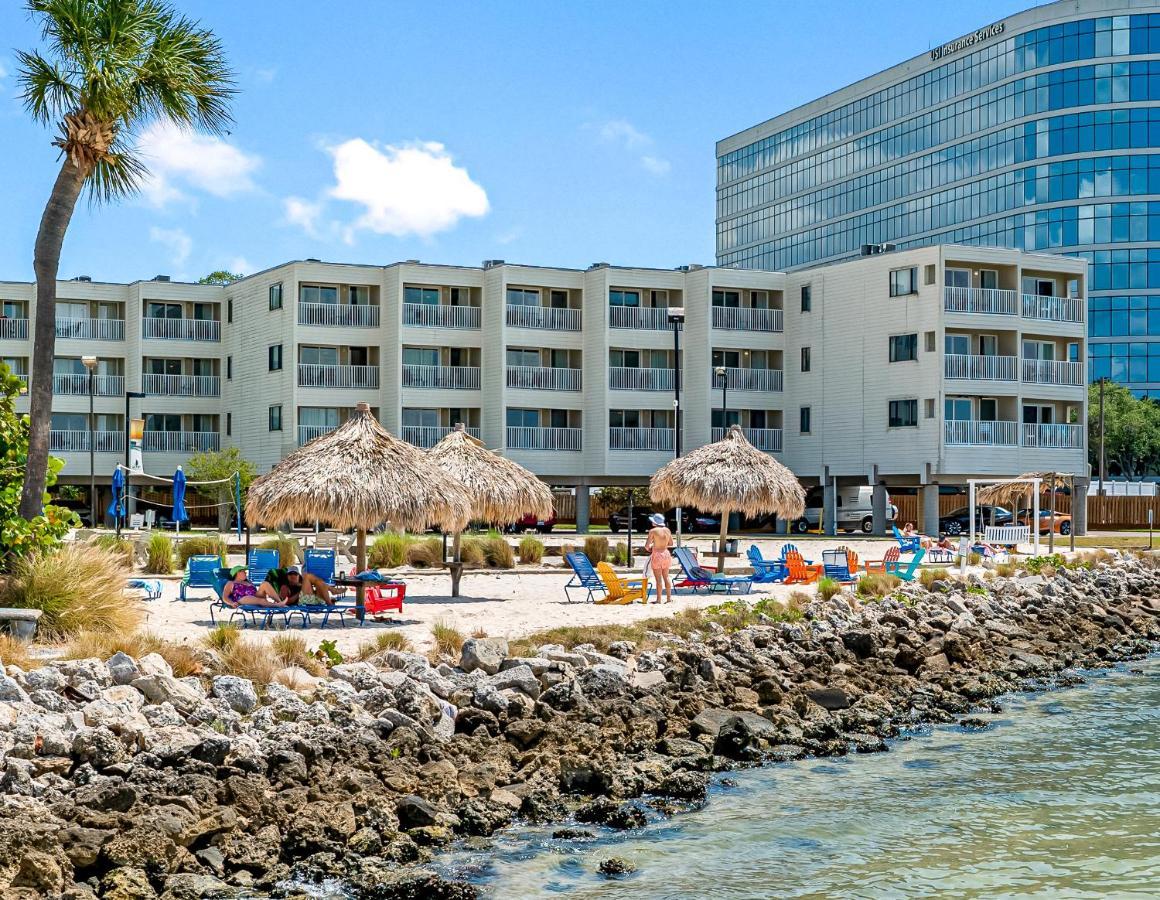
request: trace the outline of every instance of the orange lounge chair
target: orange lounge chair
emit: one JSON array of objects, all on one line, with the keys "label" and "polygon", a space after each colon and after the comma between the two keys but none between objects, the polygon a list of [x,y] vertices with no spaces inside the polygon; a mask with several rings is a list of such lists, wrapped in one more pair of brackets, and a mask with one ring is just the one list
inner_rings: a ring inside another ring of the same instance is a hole
[{"label": "orange lounge chair", "polygon": [[638,600],[647,603],[648,589],[647,576],[639,580],[629,580],[621,579],[607,562],[599,562],[596,567],[602,581],[606,587],[607,593],[606,597],[593,600],[597,604],[605,604],[626,605]]},{"label": "orange lounge chair", "polygon": [[886,574],[888,570],[889,565],[898,563],[901,551],[899,547],[892,547],[887,550],[883,559],[875,561],[867,560],[864,564],[866,573],[873,573]]},{"label": "orange lounge chair", "polygon": [[789,574],[784,583],[789,584],[809,584],[818,581],[824,572],[824,564],[806,564],[798,551],[790,551],[786,556],[786,563]]}]

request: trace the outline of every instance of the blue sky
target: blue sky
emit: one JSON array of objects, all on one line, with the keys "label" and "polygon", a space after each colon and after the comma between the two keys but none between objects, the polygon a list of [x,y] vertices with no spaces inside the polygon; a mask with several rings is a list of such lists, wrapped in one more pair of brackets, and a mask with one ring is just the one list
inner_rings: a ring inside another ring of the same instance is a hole
[{"label": "blue sky", "polygon": [[[177,6],[221,35],[237,75],[236,126],[222,142],[156,129],[143,136],[155,176],[141,196],[108,208],[79,207],[63,248],[61,276],[88,274],[99,280],[131,280],[161,273],[192,279],[220,267],[250,273],[294,257],[380,264],[405,259],[476,265],[485,258],[580,268],[596,261],[665,267],[714,260],[714,141],[1024,8],[1018,3],[981,0],[951,4],[910,0],[718,3],[672,1],[619,3],[287,2],[280,0],[177,0]],[[0,279],[30,280],[34,234],[58,165],[49,133],[30,122],[18,102],[14,50],[38,45],[36,29],[16,0],[6,0],[0,7],[0,198]]]}]

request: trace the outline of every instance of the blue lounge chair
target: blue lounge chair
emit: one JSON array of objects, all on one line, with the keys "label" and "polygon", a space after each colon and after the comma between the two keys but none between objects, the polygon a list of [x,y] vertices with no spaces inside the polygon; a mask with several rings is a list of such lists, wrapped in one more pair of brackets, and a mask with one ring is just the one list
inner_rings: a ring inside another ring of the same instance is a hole
[{"label": "blue lounge chair", "polygon": [[892,561],[884,563],[887,574],[892,574],[907,582],[911,581],[915,578],[915,573],[920,565],[925,555],[925,550],[919,546],[914,555],[905,567],[901,561]]},{"label": "blue lounge chair", "polygon": [[336,570],[336,552],[332,549],[311,548],[305,551],[304,569],[306,573],[316,577],[331,587],[331,596],[340,596],[345,593],[346,587],[334,585]]},{"label": "blue lounge chair", "polygon": [[765,560],[756,545],[751,545],[747,552],[748,559],[754,570],[754,581],[758,583],[775,583],[783,581],[788,573],[784,560]]},{"label": "blue lounge chair", "polygon": [[912,553],[921,549],[921,540],[920,536],[907,537],[902,534],[896,525],[892,524],[892,532],[899,545],[900,552]]},{"label": "blue lounge chair", "polygon": [[713,572],[699,565],[687,547],[673,548],[673,554],[680,565],[684,574],[684,580],[673,587],[690,587],[695,591],[702,587],[712,591],[732,592],[735,587],[739,593],[751,593],[754,576],[728,576]]},{"label": "blue lounge chair", "polygon": [[188,589],[193,588],[207,588],[212,590],[216,588],[218,570],[222,567],[222,560],[216,555],[194,555],[188,559],[185,573],[179,587],[178,599],[184,601],[188,599]]},{"label": "blue lounge chair", "polygon": [[567,599],[571,603],[570,589],[586,590],[586,601],[593,602],[595,592],[606,593],[607,589],[589,558],[584,553],[576,552],[566,553],[566,560],[572,569],[574,574],[564,587]]},{"label": "blue lounge chair", "polygon": [[268,628],[275,618],[280,617],[284,627],[289,627],[291,616],[299,615],[303,629],[308,623],[308,614],[298,607],[271,607],[243,604],[233,607],[226,604],[223,599],[224,587],[230,576],[230,569],[220,568],[215,572],[214,589],[216,597],[210,605],[211,623],[218,624],[214,611],[228,614],[226,621],[231,623],[240,618],[243,627],[250,625],[258,626],[259,618],[263,629]]},{"label": "blue lounge chair", "polygon": [[843,582],[853,581],[849,568],[849,560],[846,547],[824,550],[822,556],[823,560],[824,576]]},{"label": "blue lounge chair", "polygon": [[247,567],[250,581],[257,585],[265,581],[270,570],[279,566],[280,559],[278,549],[252,549],[249,554]]}]

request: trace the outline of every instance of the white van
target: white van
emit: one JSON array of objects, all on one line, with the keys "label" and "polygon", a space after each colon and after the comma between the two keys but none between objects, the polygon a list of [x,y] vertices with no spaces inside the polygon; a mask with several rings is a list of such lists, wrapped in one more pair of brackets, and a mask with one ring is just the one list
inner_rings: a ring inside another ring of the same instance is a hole
[{"label": "white van", "polygon": [[[869,485],[842,487],[837,488],[837,529],[849,532],[859,530],[869,535],[873,530],[873,487]],[[792,523],[792,531],[803,534],[811,530],[817,531],[822,518],[823,488],[818,486],[806,491],[806,508],[802,517]],[[887,527],[895,520],[898,512],[887,493],[886,501]]]}]

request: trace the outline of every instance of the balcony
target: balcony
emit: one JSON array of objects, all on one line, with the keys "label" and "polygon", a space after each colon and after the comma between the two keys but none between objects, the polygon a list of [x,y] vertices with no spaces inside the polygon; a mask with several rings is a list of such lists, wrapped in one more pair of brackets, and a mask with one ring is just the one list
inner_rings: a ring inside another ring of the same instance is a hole
[{"label": "balcony", "polygon": [[783,310],[773,309],[713,306],[712,311],[712,327],[721,330],[731,330],[765,332],[783,332]]},{"label": "balcony", "polygon": [[[90,431],[72,431],[54,430],[49,432],[49,452],[88,452],[90,445]],[[109,452],[122,453],[124,449],[124,431],[95,431],[95,452]]]},{"label": "balcony", "polygon": [[143,374],[142,379],[142,390],[148,395],[191,397],[216,397],[220,395],[220,376],[152,374]]},{"label": "balcony", "polygon": [[358,365],[326,365],[298,363],[297,382],[299,387],[326,388],[355,388],[378,389],[380,376],[378,366]]},{"label": "balcony", "polygon": [[220,322],[215,320],[181,319],[147,317],[142,320],[142,337],[146,339],[220,342]]},{"label": "balcony", "polygon": [[413,388],[455,389],[480,390],[480,367],[451,366],[411,365],[404,364],[402,368],[402,386]]},{"label": "balcony", "polygon": [[481,312],[479,307],[469,306],[456,306],[441,304],[402,303],[403,324],[407,326],[464,329],[480,329]]},{"label": "balcony", "polygon": [[674,446],[674,428],[650,428],[610,427],[609,432],[609,450],[654,451],[673,452]]},{"label": "balcony", "polygon": [[340,304],[304,302],[300,301],[298,305],[298,324],[308,326],[349,327],[377,327],[380,323],[380,309],[379,305],[363,304]]},{"label": "balcony", "polygon": [[[401,432],[402,439],[422,449],[428,449],[432,447],[452,430],[451,426],[411,426],[403,425]],[[480,435],[479,427],[469,427],[465,429],[469,435],[478,439]]]},{"label": "balcony", "polygon": [[668,307],[643,307],[609,306],[609,327],[614,328],[644,330],[667,330],[671,327],[668,321]]},{"label": "balcony", "polygon": [[[53,376],[53,393],[59,395],[82,396],[88,396],[90,375],[86,374],[61,374]],[[94,375],[92,379],[94,396],[119,396],[125,393],[124,376],[120,375]]]},{"label": "balcony", "polygon": [[946,379],[1016,381],[1018,357],[1013,356],[946,354],[944,367]]},{"label": "balcony", "polygon": [[509,327],[575,332],[582,331],[582,315],[580,309],[510,304],[506,308],[506,322]]},{"label": "balcony", "polygon": [[945,286],[944,291],[944,308],[945,312],[990,315],[1003,315],[1016,316],[1019,312],[1018,291],[1002,289],[957,287]]},{"label": "balcony", "polygon": [[609,387],[613,390],[648,391],[674,391],[674,370],[670,368],[645,368],[609,367]]},{"label": "balcony", "polygon": [[217,432],[144,431],[142,448],[144,452],[183,453],[191,454],[219,450],[219,436]]},{"label": "balcony", "polygon": [[0,340],[26,340],[28,333],[28,319],[24,318],[9,319],[5,318],[0,320]]},{"label": "balcony", "polygon": [[1075,424],[1022,424],[1022,446],[1026,448],[1053,449],[1083,449],[1085,425]]},{"label": "balcony", "polygon": [[509,426],[506,430],[506,447],[512,450],[580,451],[582,429],[565,427],[515,427]]},{"label": "balcony", "polygon": [[1049,385],[1080,386],[1085,385],[1083,368],[1083,364],[1078,362],[1046,360],[1024,359],[1022,377],[1023,382]]},{"label": "balcony", "polygon": [[[726,367],[726,381],[729,390],[752,392],[779,392],[783,390],[783,371],[778,369],[740,368]],[[721,385],[714,367],[710,372],[710,386],[718,389]]]},{"label": "balcony", "polygon": [[[783,429],[761,428],[743,428],[743,433],[748,441],[757,449],[766,452],[781,452],[783,447]],[[713,442],[723,439],[724,429],[714,427],[711,434]]]},{"label": "balcony", "polygon": [[1022,316],[1026,318],[1044,321],[1081,324],[1085,321],[1086,301],[1081,298],[1070,298],[1022,294]]},{"label": "balcony", "polygon": [[55,322],[56,338],[68,339],[118,341],[124,340],[124,320],[118,319],[78,318],[57,318]]},{"label": "balcony", "polygon": [[529,366],[508,366],[506,370],[506,383],[508,388],[577,392],[582,389],[582,369]]},{"label": "balcony", "polygon": [[1014,447],[1018,442],[1018,423],[1014,421],[949,420],[944,422],[944,443],[949,446],[991,446]]},{"label": "balcony", "polygon": [[301,446],[318,437],[336,430],[337,425],[311,426],[299,425],[297,429],[298,439],[298,445]]}]

